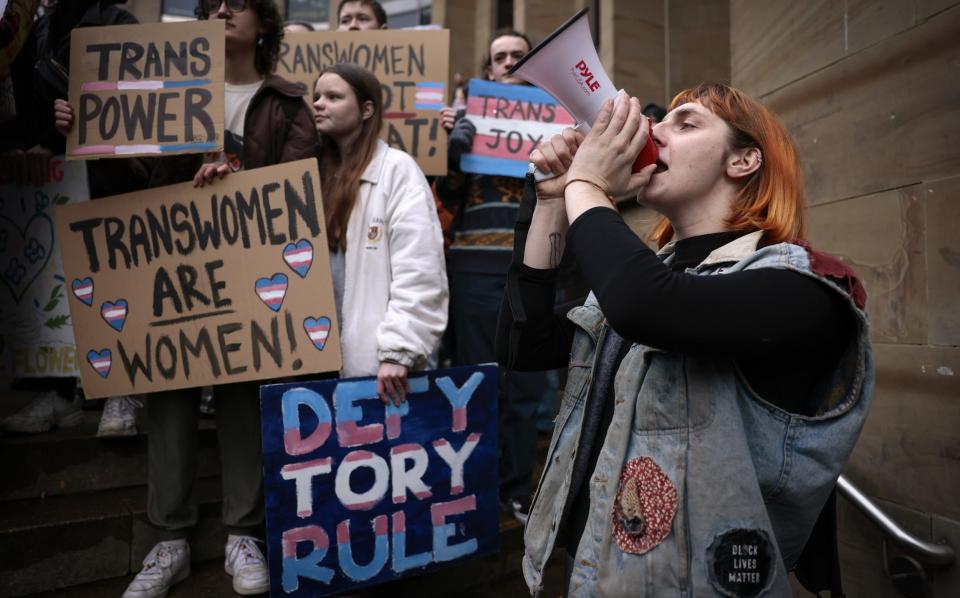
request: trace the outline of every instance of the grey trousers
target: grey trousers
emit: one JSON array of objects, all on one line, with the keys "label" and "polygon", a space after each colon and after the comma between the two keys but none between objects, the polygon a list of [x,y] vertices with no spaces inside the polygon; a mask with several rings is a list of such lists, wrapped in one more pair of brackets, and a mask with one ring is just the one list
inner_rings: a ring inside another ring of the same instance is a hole
[{"label": "grey trousers", "polygon": [[[198,520],[196,488],[200,388],[195,388],[147,394],[148,448],[148,519],[164,539],[184,538]],[[229,533],[259,536],[264,520],[262,458],[258,381],[214,386],[217,434],[220,453],[222,488],[222,519]]]}]

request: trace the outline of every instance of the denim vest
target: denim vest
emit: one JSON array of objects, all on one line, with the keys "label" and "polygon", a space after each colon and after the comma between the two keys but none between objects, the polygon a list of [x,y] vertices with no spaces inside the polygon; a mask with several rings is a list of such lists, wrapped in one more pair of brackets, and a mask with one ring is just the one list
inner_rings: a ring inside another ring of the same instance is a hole
[{"label": "denim vest", "polygon": [[[831,377],[817,385],[823,406],[815,418],[791,414],[756,396],[734,362],[716,357],[699,357],[633,344],[621,363],[614,381],[614,414],[589,483],[590,511],[577,551],[569,587],[570,596],[790,596],[787,574],[797,560],[819,514],[853,448],[865,420],[873,389],[873,365],[862,286],[836,259],[811,251],[803,244],[784,243],[756,249],[762,233],[756,231],[716,250],[688,274],[713,275],[758,268],[788,269],[815,278],[846,297],[857,318],[857,333]],[[542,576],[571,497],[570,485],[597,351],[608,326],[592,293],[584,305],[570,311],[567,317],[579,327],[573,340],[568,379],[546,462],[525,530],[524,575],[534,597],[542,591]]]}]

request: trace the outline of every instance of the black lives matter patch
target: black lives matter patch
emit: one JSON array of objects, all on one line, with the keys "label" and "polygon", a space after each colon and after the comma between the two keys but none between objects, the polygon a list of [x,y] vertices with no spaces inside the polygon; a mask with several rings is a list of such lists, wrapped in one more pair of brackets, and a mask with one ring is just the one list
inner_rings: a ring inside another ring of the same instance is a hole
[{"label": "black lives matter patch", "polygon": [[750,598],[758,596],[770,586],[773,570],[775,551],[765,531],[753,529],[737,529],[725,533],[717,537],[708,550],[708,560],[710,568],[711,580],[715,588],[724,595],[740,598]]}]

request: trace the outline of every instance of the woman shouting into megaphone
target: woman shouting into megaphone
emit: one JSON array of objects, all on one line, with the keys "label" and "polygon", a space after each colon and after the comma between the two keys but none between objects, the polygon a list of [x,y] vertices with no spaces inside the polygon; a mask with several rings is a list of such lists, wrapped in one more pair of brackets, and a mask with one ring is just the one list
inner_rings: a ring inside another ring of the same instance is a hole
[{"label": "woman shouting into megaphone", "polygon": [[[862,427],[874,382],[863,289],[855,274],[834,257],[815,251],[804,241],[802,173],[793,142],[782,124],[762,105],[727,85],[702,85],[677,95],[665,120],[651,129],[661,160],[635,174],[629,168],[650,134],[637,99],[622,97],[605,105],[587,137],[568,129],[530,154],[535,167],[559,176],[535,185],[529,177],[525,197],[533,216],[518,222],[514,257],[499,324],[498,355],[502,364],[524,371],[568,366],[567,382],[548,457],[525,532],[524,574],[533,593],[539,592],[546,560],[556,546],[566,545],[569,596],[663,596],[675,591],[698,595],[784,595],[790,592],[786,573],[805,560],[804,548],[821,514]],[[584,304],[565,313],[554,312],[555,271],[564,252],[571,252],[592,291]],[[619,215],[616,198],[630,195],[661,216],[648,238],[660,251],[651,251]]]}]

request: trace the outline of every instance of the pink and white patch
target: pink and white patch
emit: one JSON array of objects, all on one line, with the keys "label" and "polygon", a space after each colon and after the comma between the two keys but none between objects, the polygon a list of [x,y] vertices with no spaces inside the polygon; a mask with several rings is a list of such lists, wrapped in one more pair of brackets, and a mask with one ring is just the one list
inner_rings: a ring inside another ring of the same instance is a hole
[{"label": "pink and white patch", "polygon": [[[673,483],[656,463],[648,457],[629,460],[621,473],[618,492],[612,515],[613,532],[618,546],[625,552],[636,554],[644,554],[658,545],[669,535],[678,504],[678,493]],[[638,533],[631,533],[624,528],[623,519],[625,506],[628,510],[638,510],[643,522],[642,531]]]}]

